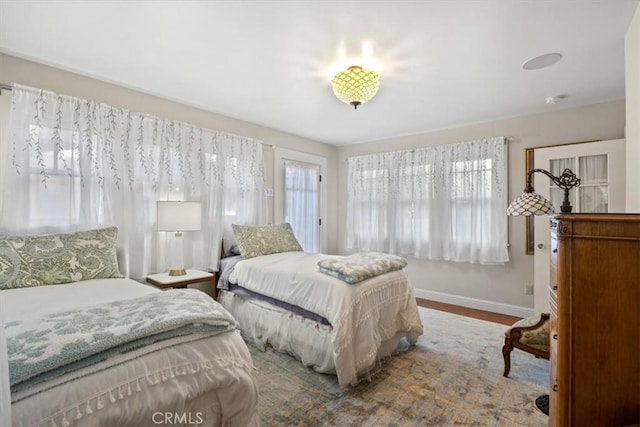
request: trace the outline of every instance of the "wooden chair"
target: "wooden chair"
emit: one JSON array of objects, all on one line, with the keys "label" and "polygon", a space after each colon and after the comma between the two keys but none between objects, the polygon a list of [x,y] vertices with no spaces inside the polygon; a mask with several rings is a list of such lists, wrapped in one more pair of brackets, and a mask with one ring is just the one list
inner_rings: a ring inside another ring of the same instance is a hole
[{"label": "wooden chair", "polygon": [[515,348],[519,349],[540,358],[549,359],[549,313],[542,313],[539,317],[535,316],[522,319],[513,324],[505,333],[505,342],[502,350],[505,366],[503,375],[507,378],[510,371],[510,357],[511,351]]}]

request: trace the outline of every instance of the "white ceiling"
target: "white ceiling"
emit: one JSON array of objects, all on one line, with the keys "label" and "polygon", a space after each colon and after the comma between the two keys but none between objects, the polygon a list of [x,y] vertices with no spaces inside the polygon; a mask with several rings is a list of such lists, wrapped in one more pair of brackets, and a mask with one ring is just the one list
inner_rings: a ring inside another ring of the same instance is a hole
[{"label": "white ceiling", "polygon": [[[22,1],[0,0],[0,51],[83,74],[226,115],[334,145],[344,145],[577,106],[624,98],[624,36],[639,0],[361,1],[85,1]],[[334,98],[330,85],[332,71],[361,61],[363,43],[370,43],[381,79],[381,87],[376,97],[356,110]],[[560,52],[564,59],[549,68],[525,72],[521,66],[527,59],[549,52]],[[556,94],[568,97],[555,105],[546,105],[545,98]]]}]

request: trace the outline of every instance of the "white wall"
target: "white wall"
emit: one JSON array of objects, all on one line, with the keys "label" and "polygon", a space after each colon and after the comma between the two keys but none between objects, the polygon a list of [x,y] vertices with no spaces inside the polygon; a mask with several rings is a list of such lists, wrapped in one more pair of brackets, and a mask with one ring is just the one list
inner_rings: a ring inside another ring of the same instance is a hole
[{"label": "white wall", "polygon": [[[525,185],[524,148],[600,139],[617,139],[623,137],[625,117],[625,103],[621,100],[551,113],[477,124],[446,130],[343,147],[338,148],[338,182],[347,182],[347,157],[365,154],[461,142],[483,137],[506,136],[511,138],[509,149],[509,195],[510,201],[522,193]],[[533,255],[525,255],[525,222],[523,217],[509,217],[510,262],[503,266],[483,266],[441,261],[431,261],[410,259],[407,269],[410,281],[416,289],[415,295],[494,311],[524,315],[533,305],[533,296],[524,294],[524,283],[533,283]],[[344,236],[345,230],[347,192],[344,184],[338,187],[338,236]],[[344,239],[340,239],[340,248],[344,253]]]},{"label": "white wall", "polygon": [[625,76],[626,108],[626,173],[627,177],[626,196],[626,212],[640,212],[640,95],[640,5],[639,5],[628,29],[625,39]]},{"label": "white wall", "polygon": [[[0,83],[7,84],[18,83],[55,92],[92,100],[135,111],[147,113],[170,119],[184,121],[198,126],[232,133],[261,140],[275,146],[304,152],[327,158],[327,177],[326,184],[328,199],[326,216],[323,220],[327,231],[327,252],[335,254],[338,249],[336,243],[337,224],[336,219],[337,213],[335,199],[337,183],[336,160],[337,151],[336,147],[269,128],[191,107],[162,98],[40,64],[4,54],[0,54]],[[267,173],[267,187],[274,187],[273,169],[274,155],[272,148],[264,148]],[[273,198],[268,198],[268,217],[271,222],[274,217]]]}]

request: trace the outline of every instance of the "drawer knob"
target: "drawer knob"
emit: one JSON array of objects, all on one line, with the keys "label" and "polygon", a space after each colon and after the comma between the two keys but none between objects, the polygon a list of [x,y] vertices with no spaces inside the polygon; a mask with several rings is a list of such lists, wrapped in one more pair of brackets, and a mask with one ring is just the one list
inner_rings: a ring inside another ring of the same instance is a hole
[{"label": "drawer knob", "polygon": [[552,248],[552,253],[557,253],[558,252],[558,248],[554,248],[553,250]]},{"label": "drawer knob", "polygon": [[540,249],[544,249],[545,247],[546,246],[542,243],[540,243],[536,246]]}]

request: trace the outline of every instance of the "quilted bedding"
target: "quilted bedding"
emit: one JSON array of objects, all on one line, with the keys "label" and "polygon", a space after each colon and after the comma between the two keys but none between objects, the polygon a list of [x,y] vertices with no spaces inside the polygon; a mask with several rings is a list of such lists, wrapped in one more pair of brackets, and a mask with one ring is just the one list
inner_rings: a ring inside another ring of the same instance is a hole
[{"label": "quilted bedding", "polygon": [[[403,271],[397,270],[364,280],[354,286],[343,281],[319,272],[318,262],[333,257],[328,255],[302,252],[285,252],[246,259],[237,263],[230,275],[229,281],[255,292],[301,307],[328,319],[331,325],[330,336],[331,348],[316,348],[315,351],[328,353],[333,364],[324,368],[328,371],[334,368],[341,386],[356,384],[360,375],[374,368],[384,355],[379,352],[384,346],[387,350],[389,342],[405,337],[412,345],[423,332],[413,291]],[[243,332],[252,327],[239,320]],[[301,343],[300,346],[308,347],[310,343]],[[294,343],[293,354],[297,353]],[[274,331],[280,328],[274,325]]]},{"label": "quilted bedding", "polygon": [[333,276],[350,284],[358,283],[369,278],[393,271],[402,269],[407,266],[407,261],[403,258],[394,255],[372,252],[362,252],[343,257],[333,257],[321,260],[318,264],[320,272]]},{"label": "quilted bedding", "polygon": [[[176,336],[164,336],[149,347],[133,345],[124,352],[110,354],[93,364],[77,366],[72,370],[15,388],[12,394],[13,426],[32,425],[88,425],[151,426],[168,417],[174,420],[191,420],[207,426],[228,425],[257,425],[259,420],[256,412],[258,393],[252,361],[246,345],[235,328],[235,322],[223,308],[203,294],[207,301],[196,302],[201,296],[193,293],[195,301],[183,300],[184,310],[188,311],[191,304],[196,313],[187,323],[199,330],[186,336],[184,326],[178,326]],[[160,294],[173,295],[127,279],[100,279],[68,284],[2,291],[6,309],[5,318],[8,324],[34,325],[34,319],[56,317],[58,313],[89,313],[99,304],[124,309],[127,305],[123,300],[162,301]],[[168,329],[161,323],[163,309],[159,305],[155,322],[158,330],[162,335]],[[217,307],[212,317],[199,311],[207,311],[206,306]],[[164,306],[175,308],[179,306],[178,302]],[[128,333],[137,328],[123,328]],[[187,294],[201,291],[189,290]]]}]

